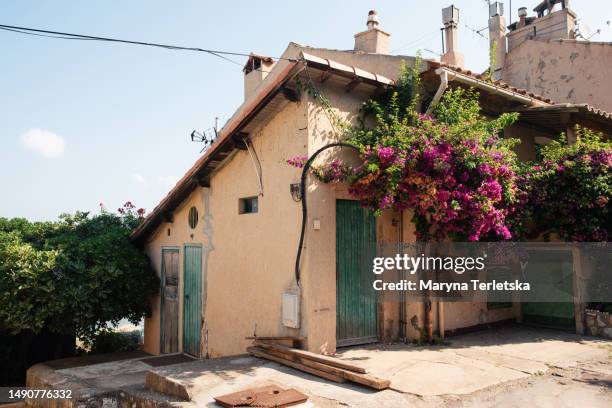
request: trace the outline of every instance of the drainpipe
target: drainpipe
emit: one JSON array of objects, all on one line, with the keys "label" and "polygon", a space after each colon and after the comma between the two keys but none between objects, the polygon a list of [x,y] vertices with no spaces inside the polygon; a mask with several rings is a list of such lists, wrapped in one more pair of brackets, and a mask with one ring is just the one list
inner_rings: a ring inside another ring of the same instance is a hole
[{"label": "drainpipe", "polygon": [[[399,317],[399,333],[400,341],[407,343],[407,334],[406,303],[406,292],[401,290],[400,294]],[[400,248],[402,255],[404,251],[404,238],[403,234],[404,224],[404,210],[400,210],[399,219],[399,228],[398,239],[399,243],[398,248],[399,250]],[[401,273],[401,279],[405,279],[405,270],[402,269],[400,273]]]},{"label": "drainpipe", "polygon": [[256,153],[249,142],[245,138],[243,141],[246,147],[250,157],[256,173],[259,185],[259,195],[262,196],[264,195],[263,189],[262,174],[262,168]]},{"label": "drainpipe", "polygon": [[440,77],[441,82],[439,87],[432,100],[426,112],[427,115],[431,115],[435,107],[439,102],[442,96],[446,90],[448,86],[448,71],[444,70],[436,70],[436,72]]},{"label": "drainpipe", "polygon": [[440,338],[444,339],[445,335],[444,334],[445,330],[444,311],[444,302],[439,300],[438,305],[438,329],[440,337]]},{"label": "drainpipe", "polygon": [[427,340],[429,344],[433,344],[433,321],[432,304],[431,295],[428,290],[426,297],[425,308],[426,316],[425,323],[427,336]]}]

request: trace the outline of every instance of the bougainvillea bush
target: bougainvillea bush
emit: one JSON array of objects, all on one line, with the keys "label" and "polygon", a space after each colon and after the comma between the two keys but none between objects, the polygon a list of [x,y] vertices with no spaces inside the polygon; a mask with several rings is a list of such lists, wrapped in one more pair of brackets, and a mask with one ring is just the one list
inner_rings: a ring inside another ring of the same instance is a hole
[{"label": "bougainvillea bush", "polygon": [[[413,210],[418,240],[490,241],[519,240],[546,232],[553,232],[567,241],[605,241],[610,237],[611,153],[610,144],[586,129],[577,129],[578,142],[570,146],[563,136],[541,149],[542,161],[535,163],[520,163],[513,149],[520,140],[501,137],[503,130],[515,122],[519,114],[503,114],[495,120],[482,116],[478,92],[459,88],[448,90],[429,115],[419,113],[418,104],[426,105],[419,96],[420,80],[418,69],[403,66],[397,85],[381,98],[364,103],[358,125],[351,127],[336,116],[328,101],[314,87],[306,88],[322,104],[332,123],[344,135],[343,140],[359,148],[361,163],[352,167],[337,159],[311,168],[313,175],[323,182],[348,182],[350,194],[364,206],[379,214],[384,210]],[[293,166],[303,168],[307,157],[295,157],[286,162]]]},{"label": "bougainvillea bush", "polygon": [[529,194],[529,200],[525,210],[525,217],[529,217],[537,231],[557,233],[565,241],[586,241],[590,242],[607,241],[610,237],[609,233],[612,228],[612,215],[610,199],[612,192],[612,143],[601,140],[601,136],[587,129],[577,128],[577,142],[569,145],[564,136],[544,146],[541,151],[542,161],[531,166],[526,175],[526,189]]},{"label": "bougainvillea bush", "polygon": [[[401,210],[413,209],[418,238],[422,240],[448,238],[459,241],[504,240],[512,238],[509,216],[518,201],[517,174],[517,160],[512,148],[516,141],[499,137],[500,131],[517,120],[515,114],[505,114],[492,121],[481,116],[477,92],[460,88],[447,91],[431,116],[419,114],[417,110],[419,79],[418,71],[404,67],[398,85],[381,100],[367,102],[362,109],[363,119],[360,125],[349,130],[345,140],[358,147],[363,163],[352,168],[337,160],[315,168],[312,173],[323,181],[348,181],[350,194],[361,201],[362,205],[378,213],[387,209]],[[375,126],[365,126],[365,117],[375,117]],[[290,159],[289,164],[304,163],[296,158]]]}]

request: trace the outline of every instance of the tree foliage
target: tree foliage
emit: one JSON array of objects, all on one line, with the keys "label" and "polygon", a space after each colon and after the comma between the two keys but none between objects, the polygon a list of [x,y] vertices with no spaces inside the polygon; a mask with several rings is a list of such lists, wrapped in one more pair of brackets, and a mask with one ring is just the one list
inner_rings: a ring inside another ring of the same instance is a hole
[{"label": "tree foliage", "polygon": [[[441,240],[449,238],[455,240],[508,239],[512,237],[508,219],[518,195],[516,157],[512,147],[517,141],[500,138],[499,133],[517,119],[516,114],[505,114],[493,120],[481,116],[477,92],[459,88],[447,91],[431,116],[419,114],[420,96],[420,60],[411,68],[403,65],[396,86],[380,99],[367,101],[362,110],[362,120],[344,135],[346,141],[358,147],[361,153],[362,164],[352,167],[344,165],[336,160],[314,170],[315,175],[327,175],[322,182],[345,180],[349,182],[349,192],[366,207],[378,213],[387,209],[399,210],[412,209],[418,238],[422,240]],[[374,125],[368,122],[368,118],[374,118]]]},{"label": "tree foliage", "polygon": [[137,213],[131,203],[126,203],[118,215],[102,209],[101,214],[92,216],[88,213],[78,212],[72,215],[62,215],[58,222],[30,222],[24,219],[0,219],[0,326],[16,334],[24,330],[40,331],[44,327],[60,333],[76,332],[78,336],[89,337],[109,323],[116,323],[125,317],[135,324],[149,312],[149,299],[158,289],[159,284],[146,255],[131,244],[128,238],[131,231],[140,221],[142,212]]},{"label": "tree foliage", "polygon": [[[578,129],[578,142],[570,145],[563,136],[541,149],[542,161],[534,163],[521,163],[512,148],[521,141],[502,137],[503,130],[519,119],[517,113],[505,113],[494,119],[482,116],[478,93],[472,89],[455,88],[447,90],[431,116],[420,113],[420,105],[426,105],[420,96],[420,58],[413,67],[402,65],[397,84],[381,97],[364,102],[357,126],[351,126],[337,116],[328,101],[312,84],[306,86],[307,91],[318,100],[343,140],[359,148],[361,163],[353,167],[338,159],[311,168],[313,174],[322,182],[348,182],[351,195],[377,214],[384,210],[413,210],[417,236],[421,240],[443,240],[468,241],[523,239],[530,236],[528,229],[552,232],[569,241],[607,241],[612,225],[610,208],[612,151],[610,142],[603,142],[600,136],[585,129]],[[286,162],[291,165],[302,168],[307,157],[295,157]]]},{"label": "tree foliage", "polygon": [[524,214],[528,219],[532,220],[536,230],[556,233],[566,241],[608,241],[610,237],[609,233],[612,228],[612,212],[610,200],[612,193],[612,142],[602,140],[601,135],[584,128],[577,128],[577,142],[569,145],[564,134],[559,140],[552,141],[541,149],[542,162],[534,163],[527,167],[525,188],[529,195]]}]

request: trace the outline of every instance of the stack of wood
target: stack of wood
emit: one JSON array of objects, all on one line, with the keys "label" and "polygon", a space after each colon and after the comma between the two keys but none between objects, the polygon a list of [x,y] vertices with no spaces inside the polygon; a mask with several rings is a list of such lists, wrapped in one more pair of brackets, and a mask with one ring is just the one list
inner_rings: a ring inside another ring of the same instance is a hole
[{"label": "stack of wood", "polygon": [[279,344],[271,339],[263,340],[260,338],[254,338],[254,346],[246,349],[251,355],[278,363],[325,379],[340,383],[348,381],[360,384],[378,390],[382,390],[390,387],[390,381],[378,378],[368,374],[364,368],[353,365],[339,359],[298,349],[285,345]]}]

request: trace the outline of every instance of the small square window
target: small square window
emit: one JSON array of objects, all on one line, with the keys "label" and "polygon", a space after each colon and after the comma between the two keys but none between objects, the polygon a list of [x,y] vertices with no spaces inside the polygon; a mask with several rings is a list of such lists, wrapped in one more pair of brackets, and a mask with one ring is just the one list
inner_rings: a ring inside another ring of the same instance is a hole
[{"label": "small square window", "polygon": [[256,213],[258,212],[258,197],[246,197],[248,198],[243,198],[239,199],[239,214],[243,214]]}]

